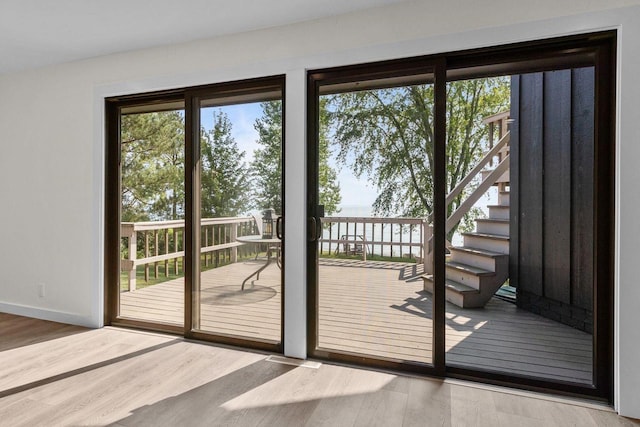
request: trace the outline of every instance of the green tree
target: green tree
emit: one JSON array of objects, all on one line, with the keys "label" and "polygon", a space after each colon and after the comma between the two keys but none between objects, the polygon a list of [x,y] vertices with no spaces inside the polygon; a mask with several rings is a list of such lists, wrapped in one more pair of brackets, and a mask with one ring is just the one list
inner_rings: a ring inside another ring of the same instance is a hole
[{"label": "green tree", "polygon": [[[270,101],[261,103],[262,111],[262,116],[256,120],[254,127],[259,135],[258,143],[261,147],[254,151],[254,160],[252,164],[256,186],[256,208],[262,209],[273,207],[278,213],[282,212],[281,193],[282,162],[281,158],[282,148],[282,101]],[[319,183],[320,203],[324,205],[326,214],[337,212],[340,201],[340,188],[337,178],[337,173],[329,164],[330,155],[327,135],[326,131],[328,118],[326,111],[322,108],[321,119],[321,129],[319,149]]]},{"label": "green tree", "polygon": [[254,158],[251,164],[255,193],[255,208],[262,210],[273,207],[278,214],[282,213],[282,136],[282,101],[269,101],[261,103],[262,116],[254,122],[254,127],[258,134],[258,143],[260,147],[254,150]]},{"label": "green tree", "polygon": [[122,221],[137,221],[164,220],[184,218],[184,117],[180,111],[170,111],[122,115],[121,123],[122,177],[121,181],[122,193]]},{"label": "green tree", "polygon": [[320,99],[319,120],[319,141],[318,154],[319,168],[318,172],[319,192],[319,203],[324,205],[325,215],[330,215],[339,211],[338,207],[341,201],[340,186],[337,177],[337,172],[329,165],[330,157],[330,144],[329,131],[330,129],[329,116],[326,106],[327,100],[323,98]]},{"label": "green tree", "polygon": [[249,173],[245,160],[245,153],[239,150],[237,143],[231,135],[232,126],[228,117],[223,111],[216,109],[213,113],[213,128],[208,131],[201,129],[201,214],[203,218],[239,216],[238,215],[248,212],[250,203],[250,186]]},{"label": "green tree", "polygon": [[[356,176],[370,178],[379,190],[373,208],[376,213],[382,215],[400,215],[414,217],[429,217],[433,210],[433,178],[434,150],[433,127],[434,87],[430,83],[396,88],[351,92],[329,96],[327,108],[333,132],[332,144],[337,148],[337,157],[340,164],[349,166]],[[447,187],[450,192],[470,170],[481,157],[487,130],[481,119],[509,107],[509,83],[507,78],[487,78],[453,82],[447,85]],[[465,191],[447,207],[447,217],[458,207],[466,194]],[[467,223],[475,212],[471,212],[466,219]],[[448,234],[450,239],[457,227]]]}]

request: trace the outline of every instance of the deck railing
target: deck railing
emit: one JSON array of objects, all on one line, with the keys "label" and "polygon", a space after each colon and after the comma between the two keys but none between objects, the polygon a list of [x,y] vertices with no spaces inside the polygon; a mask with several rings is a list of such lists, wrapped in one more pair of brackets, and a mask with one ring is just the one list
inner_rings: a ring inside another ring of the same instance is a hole
[{"label": "deck railing", "polygon": [[[123,256],[121,260],[121,270],[127,272],[127,288],[131,291],[136,289],[137,266],[144,266],[145,282],[152,276],[157,279],[161,271],[165,277],[169,276],[171,266],[176,276],[184,264],[184,220],[178,220],[166,221],[141,222],[131,223],[126,222],[121,224],[121,237],[123,248]],[[237,261],[239,247],[245,245],[235,239],[239,236],[258,234],[254,218],[250,217],[234,217],[232,218],[217,218],[201,219],[201,253],[202,261],[205,266],[218,265],[221,261],[233,263]],[[142,246],[141,251],[137,250],[140,242]],[[140,251],[142,256],[138,257]]]},{"label": "deck railing", "polygon": [[424,256],[424,242],[428,241],[429,228],[425,219],[417,218],[350,217],[326,217],[321,219],[323,230],[319,243],[320,254],[343,254],[361,256],[366,262],[367,256],[376,255],[414,259],[422,263]]},{"label": "deck railing", "polygon": [[[510,134],[508,130],[509,112],[503,112],[487,118],[482,122],[489,125],[489,150],[483,157],[446,197],[447,207],[476,177],[482,177],[481,182],[446,220],[445,233],[449,233],[470,210],[473,206],[489,188],[499,182],[505,174],[509,174],[509,156]],[[432,226],[427,232],[425,256],[425,272],[432,273],[431,262],[433,249],[431,240],[432,234]],[[498,130],[499,140],[494,146],[494,130]],[[505,184],[501,183],[498,188],[503,192]],[[486,166],[493,169],[489,171],[485,170]],[[427,221],[432,224],[432,216]],[[497,162],[494,168],[494,161]]]},{"label": "deck railing", "polygon": [[[389,256],[426,263],[424,243],[430,241],[431,229],[425,219],[415,218],[344,217],[322,217],[323,235],[319,240],[321,254],[330,254],[345,253],[358,256],[365,260],[372,255]],[[150,278],[169,277],[171,269],[176,276],[184,264],[184,220],[126,223],[121,224],[122,257],[121,262],[121,270],[127,273],[127,289],[132,291],[136,289],[137,275],[137,266],[144,266],[144,280],[148,282]],[[237,262],[240,250],[245,255],[254,255],[256,248],[252,245],[245,245],[237,241],[237,237],[258,234],[257,225],[252,217],[202,219],[201,228],[201,263],[206,266]]]},{"label": "deck railing", "polygon": [[497,157],[499,161],[497,165],[467,197],[451,215],[446,222],[446,233],[452,230],[455,225],[468,213],[473,206],[481,197],[485,193],[506,173],[509,171],[509,155],[502,152],[508,145],[510,140],[510,133],[506,133],[501,139],[499,143],[494,146],[473,169],[447,197],[446,202],[448,206],[460,193],[464,187],[470,183],[472,179],[476,177],[488,163]]}]

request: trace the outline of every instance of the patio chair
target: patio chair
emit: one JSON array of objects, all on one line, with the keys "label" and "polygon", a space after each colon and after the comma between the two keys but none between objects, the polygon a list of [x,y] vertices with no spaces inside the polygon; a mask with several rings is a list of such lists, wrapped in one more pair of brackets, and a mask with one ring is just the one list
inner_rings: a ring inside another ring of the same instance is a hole
[{"label": "patio chair", "polygon": [[[342,235],[339,240],[349,240],[349,242],[342,243],[343,253],[349,255],[363,255],[365,249],[364,244],[364,240],[362,235]],[[358,242],[358,239],[363,242],[362,243]],[[339,248],[338,248],[336,252],[339,252]]]}]

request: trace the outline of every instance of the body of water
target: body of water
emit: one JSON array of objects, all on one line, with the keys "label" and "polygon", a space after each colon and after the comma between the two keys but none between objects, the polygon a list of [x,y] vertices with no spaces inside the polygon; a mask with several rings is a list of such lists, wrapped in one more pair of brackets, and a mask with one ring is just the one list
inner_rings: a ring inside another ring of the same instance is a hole
[{"label": "body of water", "polygon": [[[402,256],[421,257],[421,249],[417,246],[411,247],[394,245],[393,242],[405,242],[421,243],[421,228],[417,226],[411,227],[407,226],[401,227],[397,224],[357,224],[354,229],[354,224],[350,223],[347,230],[344,223],[339,224],[335,223],[330,228],[324,227],[323,234],[323,239],[337,239],[348,235],[351,240],[355,234],[358,241],[361,237],[363,241],[382,241],[390,243],[383,245],[367,245],[367,253],[386,256]],[[330,216],[334,217],[374,217],[372,207],[361,205],[342,205],[339,212]],[[488,216],[488,205],[497,203],[497,191],[492,187],[478,202],[474,207],[480,208],[484,213],[484,217]],[[343,251],[343,245],[338,243],[323,243],[322,248],[325,253],[329,250],[333,253]],[[463,246],[463,237],[457,232],[452,239],[453,246]]]},{"label": "body of water", "polygon": [[[393,243],[401,242],[406,243],[410,242],[420,244],[422,228],[418,225],[410,226],[406,225],[402,227],[398,224],[391,224],[333,223],[331,227],[324,227],[323,232],[323,239],[330,239],[348,238],[363,241],[367,249],[367,254],[400,257],[421,257],[421,248],[417,246],[401,246]],[[350,206],[346,205],[340,207],[340,211],[331,217],[374,217],[371,206]],[[321,249],[325,252],[330,251],[334,253],[344,251],[344,245],[339,243],[323,243]],[[382,245],[366,243],[373,241],[389,243]]]}]

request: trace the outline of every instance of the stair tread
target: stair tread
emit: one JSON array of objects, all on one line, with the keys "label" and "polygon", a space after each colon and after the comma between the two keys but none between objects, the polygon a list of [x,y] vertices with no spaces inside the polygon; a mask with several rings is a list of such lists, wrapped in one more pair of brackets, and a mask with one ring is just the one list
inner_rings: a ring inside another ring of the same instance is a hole
[{"label": "stair tread", "polygon": [[505,208],[509,209],[510,207],[510,205],[490,204],[492,205],[487,205],[487,208]]},{"label": "stair tread", "polygon": [[445,266],[452,268],[474,275],[479,276],[484,276],[495,275],[495,271],[491,271],[475,267],[465,264],[451,261],[447,261]]},{"label": "stair tread", "polygon": [[471,236],[475,237],[488,238],[496,240],[504,240],[508,241],[510,236],[506,235],[502,235],[486,233],[470,232],[466,232],[461,234],[464,236]]},{"label": "stair tread", "polygon": [[509,219],[491,218],[478,218],[474,220],[477,222],[484,222],[503,223],[509,223],[510,221]]},{"label": "stair tread", "polygon": [[[445,283],[446,288],[453,290],[459,293],[479,293],[479,290],[464,284],[446,278]],[[430,274],[426,275],[421,276],[429,281],[433,281],[433,275]]]},{"label": "stair tread", "polygon": [[492,258],[499,256],[509,256],[502,253],[491,251],[484,249],[465,246],[454,246],[449,248],[450,251],[457,251],[470,253],[481,256]]}]

